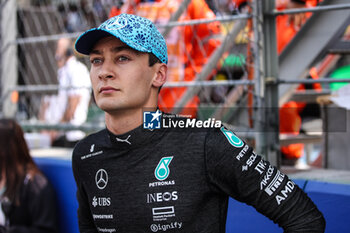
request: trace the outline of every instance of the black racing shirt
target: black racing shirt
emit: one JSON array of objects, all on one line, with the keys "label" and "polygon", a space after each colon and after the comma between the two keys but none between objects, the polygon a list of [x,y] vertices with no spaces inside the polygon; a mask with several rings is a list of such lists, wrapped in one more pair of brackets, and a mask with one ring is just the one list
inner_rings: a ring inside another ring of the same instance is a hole
[{"label": "black racing shirt", "polygon": [[132,233],[159,232],[209,233],[224,233],[229,196],[253,206],[283,228],[285,232],[324,232],[324,218],[315,205],[295,183],[253,151],[246,143],[224,127],[203,130],[167,129],[144,130],[142,126],[122,135],[114,135],[106,129],[89,136],[76,145],[73,154],[73,169],[78,189],[77,196],[79,204],[78,214],[80,233],[99,232],[128,232]]}]

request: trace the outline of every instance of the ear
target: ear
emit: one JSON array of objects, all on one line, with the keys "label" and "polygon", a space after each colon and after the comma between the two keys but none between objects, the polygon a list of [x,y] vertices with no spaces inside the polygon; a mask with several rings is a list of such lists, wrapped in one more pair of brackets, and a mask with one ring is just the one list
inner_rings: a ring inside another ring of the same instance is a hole
[{"label": "ear", "polygon": [[156,66],[156,71],[155,75],[153,79],[152,85],[155,87],[161,87],[166,81],[167,69],[167,65],[163,63],[157,63]]}]

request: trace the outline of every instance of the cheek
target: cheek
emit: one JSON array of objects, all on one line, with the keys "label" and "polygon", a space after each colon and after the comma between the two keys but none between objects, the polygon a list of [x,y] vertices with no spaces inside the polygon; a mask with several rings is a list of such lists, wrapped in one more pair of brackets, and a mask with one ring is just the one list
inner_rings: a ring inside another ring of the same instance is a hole
[{"label": "cheek", "polygon": [[90,72],[90,79],[93,92],[95,98],[96,98],[97,90],[98,87],[97,80],[98,79],[94,78],[93,77]]},{"label": "cheek", "polygon": [[90,75],[91,83],[93,83],[93,80],[96,80],[97,74],[95,73],[97,73],[96,69],[92,66],[91,65],[90,71]]},{"label": "cheek", "polygon": [[92,84],[96,83],[97,79],[98,81],[97,69],[92,66],[91,65],[90,72],[90,79]]},{"label": "cheek", "polygon": [[149,94],[151,87],[151,82],[149,79],[149,77],[145,76],[138,80],[137,80],[129,85],[132,93],[135,95],[140,96],[138,97],[144,98]]}]

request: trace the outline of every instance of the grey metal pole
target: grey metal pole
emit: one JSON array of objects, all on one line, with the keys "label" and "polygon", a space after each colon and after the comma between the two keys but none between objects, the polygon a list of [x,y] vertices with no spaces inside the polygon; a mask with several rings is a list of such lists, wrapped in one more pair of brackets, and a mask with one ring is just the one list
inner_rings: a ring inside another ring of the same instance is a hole
[{"label": "grey metal pole", "polygon": [[201,24],[208,24],[214,22],[220,22],[222,23],[227,22],[231,22],[242,19],[248,19],[253,17],[249,14],[242,13],[242,14],[237,15],[225,16],[221,16],[210,19],[202,18],[204,19],[196,19],[181,21],[175,22],[171,22],[164,24],[157,24],[155,25],[159,28],[171,27],[184,26],[196,25]]},{"label": "grey metal pole", "polygon": [[311,79],[303,79],[291,80],[287,80],[279,79],[278,82],[280,84],[306,84],[323,83],[333,83],[346,82],[350,82],[350,77],[347,79],[339,79],[329,78]]},{"label": "grey metal pole", "polygon": [[263,128],[264,128],[263,121],[264,123],[263,114],[263,101],[265,88],[264,84],[263,75],[264,66],[263,68],[263,37],[262,26],[263,20],[262,1],[253,1],[253,19],[254,43],[253,47],[254,67],[254,78],[255,84],[254,95],[254,110],[253,114],[254,118],[255,144],[255,148],[258,154],[265,156],[263,149],[264,141],[264,137]]},{"label": "grey metal pole", "polygon": [[39,36],[29,37],[23,38],[19,38],[15,41],[13,42],[19,45],[23,44],[38,43],[46,42],[51,41],[56,41],[62,38],[76,38],[82,34],[84,32],[75,32],[73,33],[65,33],[52,35],[48,35],[44,36],[45,35]]},{"label": "grey metal pole", "polygon": [[[241,19],[246,19],[251,18],[251,15],[247,14],[241,14],[239,15],[225,16],[217,17],[213,19],[200,19],[181,21],[177,21],[169,22],[165,24],[160,24],[162,23],[156,24],[157,29],[158,28],[171,28],[179,26],[187,26],[192,25],[205,24],[218,21],[219,22],[223,23],[224,22],[230,22]],[[60,39],[61,38],[71,38],[71,39],[79,37],[80,35],[84,33],[83,30],[82,32],[66,33],[57,34],[51,35],[45,35],[22,38],[19,38],[11,43],[13,44],[22,45],[20,44],[40,43],[50,41],[56,41]]]},{"label": "grey metal pole", "polygon": [[191,87],[195,86],[202,87],[224,86],[244,85],[254,85],[254,82],[250,80],[224,80],[216,81],[212,80],[214,81],[190,81],[172,82],[168,82],[164,84],[164,87]]},{"label": "grey metal pole", "polygon": [[[10,89],[17,85],[18,74],[17,67],[17,47],[12,43],[16,40],[17,32],[17,9],[16,0],[8,0],[2,4],[1,11],[0,27],[1,41],[0,47],[1,61],[1,71],[0,75],[1,83],[1,94],[7,93]],[[5,117],[13,117],[15,114],[17,109],[17,105],[11,101],[11,98],[6,98],[2,103],[2,112]]]},{"label": "grey metal pole", "polygon": [[318,6],[310,8],[303,8],[289,9],[281,11],[279,11],[275,9],[271,12],[273,13],[267,13],[269,14],[277,16],[279,15],[290,14],[302,13],[311,12],[317,12],[335,10],[339,10],[350,9],[350,4],[333,4],[335,5],[319,6]]},{"label": "grey metal pole", "polygon": [[[244,80],[221,80],[219,81],[215,80],[193,81],[182,81],[166,82],[163,87],[190,87],[194,86],[203,87],[222,86],[245,85],[256,85],[256,81],[252,80],[248,80],[242,79]],[[72,89],[91,88],[89,87],[62,86],[51,84],[47,85],[32,85],[18,86],[11,88],[9,93],[13,91],[24,92],[35,92],[56,91],[59,89]],[[303,84],[326,83],[335,83],[346,82],[346,83],[350,82],[350,78],[335,79],[328,77],[317,79],[308,79],[284,80],[280,79],[276,81],[279,84],[289,85],[294,84]],[[260,91],[258,96],[262,98],[264,97],[264,93]],[[262,77],[262,68],[261,70],[256,72]],[[261,87],[262,90],[265,87]]]},{"label": "grey metal pole", "polygon": [[[280,166],[280,161],[279,128],[278,96],[278,86],[277,82],[278,78],[278,61],[276,37],[276,27],[275,16],[267,14],[265,13],[274,11],[275,5],[275,0],[267,0],[263,2],[262,0],[264,17],[263,18],[263,48],[265,85],[264,111],[264,115],[266,122],[264,129],[265,134],[263,148],[262,148],[271,164],[278,167]],[[271,82],[272,79],[276,82]]]},{"label": "grey metal pole", "polygon": [[79,125],[79,126],[68,123],[53,124],[49,124],[41,122],[35,121],[37,122],[27,121],[21,121],[19,122],[24,131],[37,130],[81,130],[85,132],[92,132],[97,131],[102,129],[106,126],[103,122],[97,123],[96,122],[92,123],[84,123],[83,125]]}]

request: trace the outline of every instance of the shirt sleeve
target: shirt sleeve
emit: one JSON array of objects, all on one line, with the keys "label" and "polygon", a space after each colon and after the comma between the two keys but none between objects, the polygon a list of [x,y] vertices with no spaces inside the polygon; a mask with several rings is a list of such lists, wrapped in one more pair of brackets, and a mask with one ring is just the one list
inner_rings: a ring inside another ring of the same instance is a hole
[{"label": "shirt sleeve", "polygon": [[81,175],[79,171],[79,163],[76,159],[78,156],[74,149],[73,154],[72,165],[74,177],[76,182],[77,188],[77,194],[76,194],[78,202],[78,213],[77,211],[78,219],[79,230],[80,232],[89,233],[97,233],[97,230],[94,224],[91,213],[87,195],[84,188],[83,183],[80,178]]},{"label": "shirt sleeve", "polygon": [[205,150],[208,179],[212,188],[215,192],[224,193],[234,198],[239,201],[253,206],[256,210],[269,218],[283,228],[285,232],[324,232],[325,228],[325,221],[322,214],[308,196],[291,180],[284,174],[275,167],[258,155],[242,140],[232,132],[223,127],[208,133],[205,143]]}]

